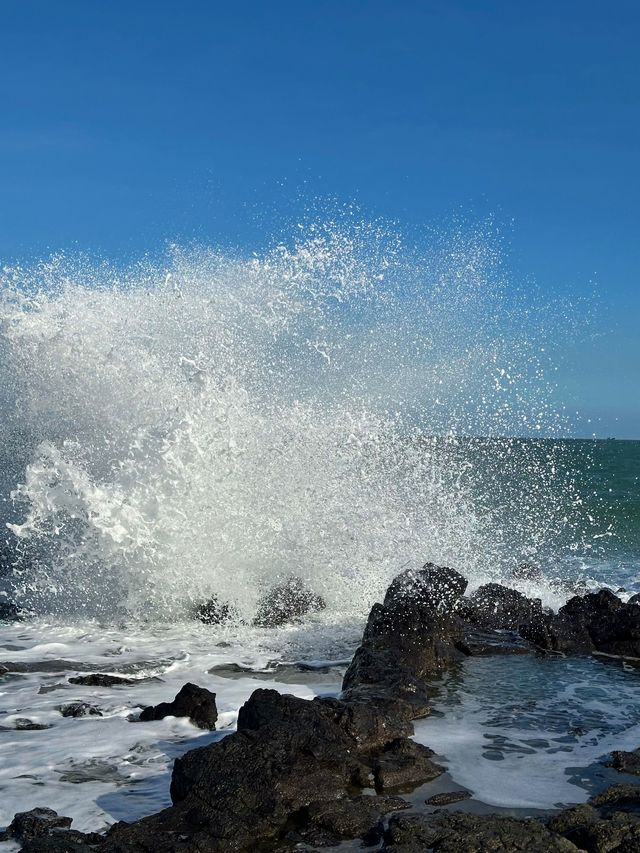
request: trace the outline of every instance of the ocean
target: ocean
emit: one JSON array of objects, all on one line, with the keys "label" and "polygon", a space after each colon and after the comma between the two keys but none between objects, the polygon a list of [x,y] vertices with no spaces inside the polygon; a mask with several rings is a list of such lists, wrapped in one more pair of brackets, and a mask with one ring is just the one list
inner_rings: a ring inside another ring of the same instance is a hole
[{"label": "ocean", "polygon": [[[249,256],[205,248],[170,248],[166,255],[123,267],[86,258],[58,256],[29,268],[4,268],[0,306],[0,520],[3,526],[0,590],[22,610],[23,619],[0,624],[0,659],[11,671],[0,679],[0,825],[7,825],[15,811],[42,805],[72,816],[77,829],[94,829],[154,812],[168,804],[170,771],[174,757],[233,731],[239,708],[254,689],[264,685],[305,697],[339,693],[342,674],[359,641],[368,611],[400,570],[429,561],[459,569],[474,588],[487,581],[507,582],[557,608],[577,590],[605,585],[627,597],[640,589],[640,441],[569,440],[573,425],[557,402],[555,371],[563,334],[576,320],[525,295],[508,280],[495,237],[481,229],[452,234],[423,249],[407,248],[393,228],[348,219],[302,224],[294,238]],[[640,683],[636,669],[598,660],[473,659],[434,686],[433,715],[416,725],[416,738],[432,747],[449,771],[444,783],[470,789],[475,804],[533,812],[584,801],[608,776],[601,759],[613,749],[640,745]],[[187,680],[217,692],[219,731],[203,733],[182,718],[144,724],[135,718],[141,707],[170,699]],[[326,608],[297,623],[270,629],[251,625],[261,598],[277,583],[293,575],[325,600]],[[67,679],[86,671],[130,676],[133,683],[111,688],[73,686]],[[230,609],[227,624],[206,626],[196,619],[197,608],[214,597]],[[74,701],[90,702],[101,714],[68,719],[60,709]],[[524,562],[541,570],[533,579],[513,579]]]}]

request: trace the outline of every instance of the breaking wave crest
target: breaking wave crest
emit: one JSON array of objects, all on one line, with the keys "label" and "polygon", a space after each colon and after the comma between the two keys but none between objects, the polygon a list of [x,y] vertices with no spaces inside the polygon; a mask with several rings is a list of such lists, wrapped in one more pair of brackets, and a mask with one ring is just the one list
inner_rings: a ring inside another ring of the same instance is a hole
[{"label": "breaking wave crest", "polygon": [[211,594],[232,602],[240,615],[249,618],[262,591],[279,578],[295,574],[326,598],[331,619],[362,615],[400,568],[429,560],[454,565],[476,581],[500,577],[521,560],[544,562],[588,544],[571,470],[565,463],[562,443],[503,438],[516,435],[559,436],[567,427],[553,403],[552,315],[520,298],[503,271],[499,238],[490,226],[464,227],[434,238],[426,250],[409,249],[395,229],[348,215],[300,226],[291,241],[250,257],[204,248],[171,247],[161,260],[145,259],[127,268],[61,255],[30,268],[4,269],[0,307],[0,426],[5,477],[2,490],[7,535],[26,557],[13,578],[15,596],[34,610],[178,619]]}]

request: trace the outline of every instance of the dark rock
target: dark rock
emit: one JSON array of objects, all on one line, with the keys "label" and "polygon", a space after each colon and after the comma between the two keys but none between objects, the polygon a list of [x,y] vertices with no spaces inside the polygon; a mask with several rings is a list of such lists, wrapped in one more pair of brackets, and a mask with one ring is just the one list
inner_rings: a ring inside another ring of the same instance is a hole
[{"label": "dark rock", "polygon": [[95,706],[91,705],[87,703],[79,701],[60,706],[59,709],[63,717],[71,717],[76,718],[86,716],[102,716],[102,712]]},{"label": "dark rock", "polygon": [[253,624],[259,627],[271,628],[299,620],[310,612],[324,609],[326,605],[323,599],[308,589],[298,577],[292,577],[278,585],[265,595],[258,608]]},{"label": "dark rock", "polygon": [[26,718],[17,718],[14,722],[14,729],[21,731],[32,731],[45,730],[51,728],[51,724],[38,723]]},{"label": "dark rock", "polygon": [[217,719],[216,694],[206,689],[188,682],[181,689],[172,702],[163,702],[156,706],[149,706],[140,713],[140,721],[148,721],[161,720],[168,716],[187,717],[198,727],[204,729],[214,730]]},{"label": "dark rock", "polygon": [[[377,844],[382,837],[383,827],[382,816],[390,812],[410,808],[410,803],[398,797],[384,797],[363,795],[352,799],[322,800],[313,802],[305,809],[305,818],[314,829],[327,833],[329,838],[335,843],[345,839],[361,838],[367,845]],[[300,837],[313,843],[315,835],[304,830]]]},{"label": "dark rock", "polygon": [[22,842],[26,842],[47,835],[55,828],[67,829],[71,826],[72,818],[61,816],[51,809],[42,807],[33,809],[27,812],[17,813],[4,834],[3,840],[12,838]]},{"label": "dark rock", "polygon": [[220,602],[216,596],[212,596],[210,599],[203,603],[196,609],[195,618],[204,623],[204,624],[215,625],[223,624],[230,621],[235,615],[231,607],[228,603]]},{"label": "dark rock", "polygon": [[640,609],[633,604],[624,602],[608,589],[602,589],[597,592],[572,598],[559,611],[558,615],[568,621],[573,627],[575,633],[587,637],[593,649],[599,652],[616,656],[636,657],[640,659]]},{"label": "dark rock", "polygon": [[385,608],[395,609],[408,605],[411,609],[429,613],[440,612],[450,613],[467,588],[467,581],[460,573],[447,567],[440,567],[432,563],[426,563],[421,570],[409,569],[398,575],[389,586],[383,603]]},{"label": "dark rock", "polygon": [[16,621],[22,618],[23,612],[18,606],[11,602],[4,601],[0,601],[0,621]]},{"label": "dark rock", "polygon": [[77,676],[69,678],[69,682],[76,685],[99,687],[110,687],[135,684],[137,679],[100,673],[88,674],[90,675]]},{"label": "dark rock", "polygon": [[428,698],[426,681],[456,662],[464,659],[465,655],[456,645],[463,639],[462,621],[455,615],[455,608],[466,587],[466,580],[454,570],[427,564],[421,571],[410,570],[403,572],[390,585],[383,604],[374,604],[368,619],[362,642],[345,674],[342,698],[346,701],[374,701],[388,713],[409,721],[428,714]]},{"label": "dark rock", "polygon": [[443,773],[444,769],[431,760],[434,753],[426,747],[409,739],[404,738],[393,741],[385,746],[374,761],[373,771],[376,790],[381,791],[400,788],[413,789],[417,786],[433,780]]},{"label": "dark rock", "polygon": [[605,807],[609,809],[614,805],[618,808],[625,807],[640,811],[640,785],[622,783],[611,786],[605,791],[590,798],[588,802],[590,806],[599,807]]},{"label": "dark rock", "polygon": [[514,631],[484,629],[473,626],[465,626],[462,639],[456,642],[456,648],[468,656],[489,656],[496,655],[529,654],[534,650],[531,643],[523,638],[520,634]]},{"label": "dark rock", "polygon": [[470,798],[472,794],[468,791],[460,790],[459,791],[445,792],[436,794],[425,800],[425,804],[435,807],[441,807],[462,801]]},{"label": "dark rock", "polygon": [[442,853],[521,853],[577,853],[578,848],[565,838],[555,835],[540,823],[534,820],[519,820],[514,818],[492,815],[476,815],[453,812],[443,812],[433,816],[407,815],[391,816],[383,850],[387,853],[425,853],[431,851]]},{"label": "dark rock", "polygon": [[636,775],[640,775],[640,748],[632,751],[613,751],[609,766],[621,772]]},{"label": "dark rock", "polygon": [[630,604],[640,604],[640,593],[635,593],[635,594],[631,596],[628,600],[629,605]]},{"label": "dark rock", "polygon": [[521,627],[542,621],[542,605],[540,599],[530,599],[522,593],[499,584],[490,583],[479,587],[471,599],[472,607],[468,617],[470,621],[485,628],[494,629],[504,629],[518,631]]}]

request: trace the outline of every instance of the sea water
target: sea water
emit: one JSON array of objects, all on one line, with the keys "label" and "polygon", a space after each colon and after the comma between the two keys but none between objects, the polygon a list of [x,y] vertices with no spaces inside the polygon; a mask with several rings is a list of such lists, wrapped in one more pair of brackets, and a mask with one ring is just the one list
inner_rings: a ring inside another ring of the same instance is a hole
[{"label": "sea water", "polygon": [[[0,308],[0,513],[4,530],[2,591],[29,615],[0,629],[1,660],[18,664],[0,683],[1,825],[17,810],[44,804],[70,815],[82,830],[148,814],[168,804],[170,769],[175,756],[232,732],[239,706],[257,686],[270,686],[306,697],[338,693],[344,665],[357,645],[368,610],[397,572],[428,560],[453,566],[468,576],[471,589],[488,580],[506,581],[523,561],[541,566],[543,579],[519,584],[555,608],[567,599],[567,581],[634,589],[637,581],[640,443],[566,440],[572,425],[556,401],[555,375],[560,344],[576,321],[575,313],[544,303],[509,280],[502,263],[500,239],[490,226],[460,228],[418,247],[408,245],[394,228],[347,213],[329,220],[300,223],[293,236],[253,255],[179,246],[126,267],[83,257],[57,256],[31,267],[3,269]],[[441,684],[432,717],[419,725],[415,736],[437,750],[455,782],[495,805],[546,808],[585,799],[595,776],[587,770],[612,748],[636,744],[639,689],[636,674],[589,661],[500,660],[472,661]],[[248,627],[265,590],[294,575],[324,598],[327,608],[298,625],[269,630]],[[187,680],[216,691],[220,731],[204,734],[182,719],[137,723],[140,707],[173,697]],[[84,670],[130,675],[135,684],[106,689],[70,685],[67,676]],[[233,619],[225,626],[203,626],[192,618],[198,605],[214,596],[230,606]],[[59,707],[77,699],[97,705],[103,716],[64,719]],[[212,668],[234,662],[250,670],[240,674]],[[16,731],[16,719],[51,727]],[[303,661],[315,669],[279,666]]]}]

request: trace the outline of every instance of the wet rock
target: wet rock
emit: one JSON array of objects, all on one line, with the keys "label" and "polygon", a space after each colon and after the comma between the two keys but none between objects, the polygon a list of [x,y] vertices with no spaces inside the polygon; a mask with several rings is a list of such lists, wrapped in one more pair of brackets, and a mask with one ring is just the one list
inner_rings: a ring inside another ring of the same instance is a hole
[{"label": "wet rock", "polygon": [[382,817],[387,813],[409,808],[410,804],[398,797],[384,797],[365,795],[350,799],[342,799],[330,801],[323,800],[313,802],[306,808],[304,816],[314,831],[305,830],[301,831],[301,838],[312,843],[318,840],[314,830],[325,834],[324,843],[330,841],[334,844],[346,839],[360,838],[368,845],[377,844],[382,837],[383,827]]},{"label": "wet rock", "polygon": [[321,610],[326,606],[324,600],[307,588],[299,578],[293,577],[278,585],[265,595],[259,605],[253,624],[259,627],[276,627],[299,620],[310,612]]},{"label": "wet rock", "polygon": [[89,675],[77,676],[69,678],[69,683],[77,685],[108,688],[110,687],[135,684],[137,680],[120,676],[98,673],[94,673]]},{"label": "wet rock", "polygon": [[0,840],[14,839],[25,842],[48,835],[52,830],[61,828],[65,829],[71,826],[72,818],[60,816],[52,809],[42,807],[33,809],[27,812],[17,813],[4,834],[0,836]]},{"label": "wet rock", "polygon": [[636,775],[640,775],[640,748],[632,751],[615,751],[612,753],[611,760],[608,765],[621,772]]},{"label": "wet rock", "polygon": [[451,612],[467,587],[467,580],[457,571],[448,567],[441,567],[431,563],[426,563],[421,570],[409,569],[398,575],[391,583],[387,590],[383,604],[385,608],[395,610],[407,605],[413,610],[424,612]]},{"label": "wet rock", "polygon": [[592,650],[616,656],[640,658],[640,609],[636,605],[624,602],[609,589],[602,589],[597,592],[572,598],[558,612],[559,617],[569,622],[575,634],[583,638],[585,646],[590,643]]},{"label": "wet rock", "polygon": [[443,773],[444,769],[431,760],[434,753],[426,747],[409,739],[404,738],[391,741],[375,759],[373,770],[376,790],[381,791],[400,788],[413,789],[417,786],[433,780]]},{"label": "wet rock", "polygon": [[206,689],[188,682],[181,689],[172,702],[164,702],[154,706],[149,706],[142,711],[139,720],[144,721],[150,721],[161,720],[168,716],[183,717],[188,717],[194,725],[202,729],[214,730],[217,719],[216,694]]},{"label": "wet rock", "polygon": [[203,603],[196,609],[195,618],[205,624],[212,625],[219,625],[229,622],[235,614],[229,603],[222,602],[214,595],[210,599]]},{"label": "wet rock", "polygon": [[18,718],[14,720],[14,726],[15,730],[24,731],[34,731],[45,730],[51,728],[51,724],[38,723],[26,718]]},{"label": "wet rock", "polygon": [[534,820],[519,820],[515,818],[491,815],[475,815],[452,812],[443,812],[433,816],[407,815],[396,815],[391,817],[385,837],[385,845],[383,849],[387,853],[424,853],[431,851],[438,853],[520,853],[577,853],[578,848],[566,839],[554,834],[540,823]]},{"label": "wet rock", "polygon": [[103,716],[101,711],[97,707],[87,703],[79,701],[60,706],[59,709],[63,717],[68,717],[77,718],[87,716]]},{"label": "wet rock", "polygon": [[0,621],[16,621],[22,618],[23,611],[18,606],[11,602],[5,601],[0,601]]},{"label": "wet rock", "polygon": [[415,719],[428,713],[428,698],[426,680],[438,674],[453,663],[464,659],[465,655],[457,646],[463,638],[463,624],[454,611],[466,587],[467,581],[455,570],[429,563],[420,571],[409,570],[398,576],[389,587],[383,604],[374,604],[368,619],[362,642],[345,674],[342,698],[348,700],[375,701],[389,713],[408,720]]},{"label": "wet rock", "polygon": [[632,785],[616,785],[604,792],[591,798],[587,804],[568,809],[553,817],[549,822],[549,828],[571,841],[580,849],[593,853],[636,853],[640,848],[640,788]]},{"label": "wet rock", "polygon": [[456,643],[456,647],[467,656],[482,656],[524,654],[531,654],[534,650],[532,644],[515,631],[481,629],[474,625],[465,627],[462,638]]},{"label": "wet rock", "polygon": [[458,790],[460,791],[445,792],[436,794],[425,800],[425,804],[435,807],[441,807],[469,799],[471,795],[470,791]]},{"label": "wet rock", "polygon": [[518,631],[523,626],[542,621],[542,605],[540,599],[531,599],[516,590],[494,583],[490,583],[479,587],[471,599],[471,608],[467,618],[473,623],[489,629],[504,629]]}]

